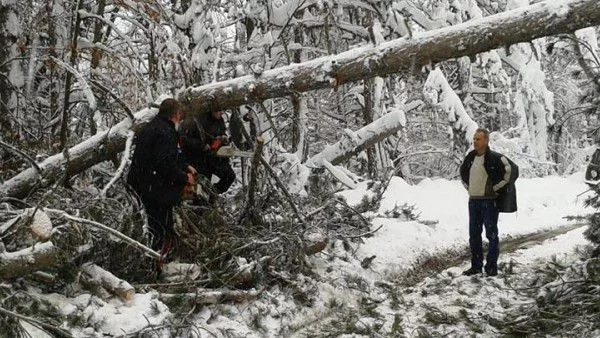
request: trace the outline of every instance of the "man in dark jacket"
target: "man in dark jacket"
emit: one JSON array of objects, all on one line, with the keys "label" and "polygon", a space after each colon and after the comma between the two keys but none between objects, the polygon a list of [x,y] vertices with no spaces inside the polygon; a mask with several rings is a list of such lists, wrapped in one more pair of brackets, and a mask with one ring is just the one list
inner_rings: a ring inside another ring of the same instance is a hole
[{"label": "man in dark jacket", "polygon": [[175,233],[173,227],[173,207],[180,203],[183,188],[187,184],[194,184],[195,169],[186,165],[178,145],[178,135],[176,128],[183,116],[179,102],[169,97],[160,104],[158,115],[139,131],[134,140],[135,148],[130,169],[127,178],[127,182],[139,196],[147,213],[149,229],[153,236],[151,247],[164,255],[168,254],[172,249]]},{"label": "man in dark jacket", "polygon": [[221,146],[230,144],[226,134],[226,128],[222,111],[215,111],[189,120],[184,123],[182,136],[184,153],[196,170],[210,181],[212,175],[218,176],[219,181],[213,185],[209,196],[214,199],[215,195],[226,192],[235,180],[236,176],[231,166],[229,158],[216,156],[216,152]]},{"label": "man in dark jacket", "polygon": [[[460,168],[460,173],[462,181],[469,194],[469,241],[471,253],[471,267],[462,274],[471,275],[482,273],[483,263],[483,254],[481,234],[484,226],[489,245],[488,253],[484,269],[488,276],[497,276],[497,263],[499,252],[499,242],[497,225],[499,212],[509,212],[516,211],[516,194],[511,178],[513,177],[511,163],[505,156],[489,149],[489,132],[485,129],[479,128],[474,135],[474,150],[468,153]],[[507,204],[514,205],[514,210],[508,210]]]}]

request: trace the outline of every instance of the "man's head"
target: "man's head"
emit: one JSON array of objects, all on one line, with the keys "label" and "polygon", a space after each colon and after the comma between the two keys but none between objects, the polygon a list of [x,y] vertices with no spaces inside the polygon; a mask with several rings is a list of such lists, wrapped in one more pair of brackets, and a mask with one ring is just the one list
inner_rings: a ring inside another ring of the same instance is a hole
[{"label": "man's head", "polygon": [[179,102],[175,99],[171,98],[166,98],[168,99],[163,100],[160,105],[158,114],[172,121],[177,126],[183,118],[183,114],[181,110],[181,106]]},{"label": "man's head", "polygon": [[473,139],[473,143],[475,151],[480,155],[484,154],[488,146],[489,138],[489,131],[486,129],[482,128],[478,128],[475,132]]}]

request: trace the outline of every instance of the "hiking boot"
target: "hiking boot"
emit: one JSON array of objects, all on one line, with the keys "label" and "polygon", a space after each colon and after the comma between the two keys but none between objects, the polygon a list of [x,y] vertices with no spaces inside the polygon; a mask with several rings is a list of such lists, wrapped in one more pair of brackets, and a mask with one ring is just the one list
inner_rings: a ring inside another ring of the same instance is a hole
[{"label": "hiking boot", "polygon": [[462,275],[467,276],[472,276],[477,274],[481,274],[482,273],[481,269],[470,268],[470,269],[463,271]]},{"label": "hiking boot", "polygon": [[487,268],[486,266],[485,271],[487,276],[497,276],[498,274],[498,272],[497,267]]}]

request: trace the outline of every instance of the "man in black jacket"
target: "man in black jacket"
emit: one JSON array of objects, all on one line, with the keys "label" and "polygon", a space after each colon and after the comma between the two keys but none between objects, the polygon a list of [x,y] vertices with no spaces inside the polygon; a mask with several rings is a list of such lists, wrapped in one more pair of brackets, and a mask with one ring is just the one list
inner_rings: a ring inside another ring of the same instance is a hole
[{"label": "man in black jacket", "polygon": [[196,171],[185,163],[178,144],[178,134],[176,128],[183,116],[179,102],[169,97],[160,104],[158,115],[139,131],[134,140],[135,148],[130,169],[127,178],[127,182],[139,196],[147,213],[149,229],[153,236],[151,247],[155,250],[160,250],[161,255],[167,255],[173,248],[175,237],[173,226],[173,207],[180,203],[183,188],[187,184],[194,184],[194,176]]},{"label": "man in black jacket", "polygon": [[236,176],[231,166],[229,158],[216,156],[216,152],[221,146],[230,144],[226,134],[226,128],[222,111],[215,111],[203,115],[197,118],[191,119],[184,123],[182,136],[183,140],[183,149],[186,156],[197,171],[209,180],[213,174],[218,177],[219,181],[213,185],[210,194],[211,199],[214,199],[215,195],[226,192],[235,180]]},{"label": "man in black jacket", "polygon": [[460,173],[462,181],[469,194],[469,241],[471,253],[471,267],[462,274],[467,275],[474,275],[482,272],[483,262],[483,254],[481,234],[484,226],[489,245],[488,253],[484,269],[488,276],[497,276],[497,263],[499,252],[499,242],[497,225],[499,212],[516,212],[516,193],[513,182],[515,175],[510,161],[503,155],[490,150],[488,146],[489,138],[489,132],[485,129],[479,128],[474,135],[474,150],[468,153],[460,168]]}]

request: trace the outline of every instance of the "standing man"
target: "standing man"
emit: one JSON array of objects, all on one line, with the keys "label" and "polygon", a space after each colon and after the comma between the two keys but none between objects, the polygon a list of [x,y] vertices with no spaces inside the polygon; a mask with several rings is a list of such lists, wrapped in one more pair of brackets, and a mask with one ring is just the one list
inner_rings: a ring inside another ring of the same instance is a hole
[{"label": "standing man", "polygon": [[[489,134],[488,130],[481,128],[476,130],[473,141],[474,149],[468,153],[460,168],[461,179],[468,191],[469,197],[468,207],[469,211],[469,241],[471,253],[471,267],[462,274],[468,276],[482,273],[482,267],[488,276],[496,276],[499,251],[498,226],[499,204],[503,205],[508,198],[516,211],[516,196],[514,185],[511,181],[511,163],[505,156],[489,149]],[[483,267],[483,252],[481,235],[484,227],[489,244],[488,254],[485,267]],[[507,210],[501,210],[505,212],[512,212]]]},{"label": "standing man", "polygon": [[[196,172],[194,168],[185,164],[178,143],[178,133],[176,129],[183,117],[180,104],[177,100],[168,97],[160,105],[158,115],[153,119],[138,132],[134,141],[135,147],[130,168],[126,182],[135,190],[142,202],[147,213],[149,229],[152,234],[152,250],[160,251],[162,258],[172,251],[176,235],[173,226],[173,207],[181,202],[182,191],[185,185],[195,184],[194,177]],[[157,267],[160,271],[160,261]]]},{"label": "standing man", "polygon": [[213,185],[209,195],[211,200],[208,202],[213,202],[217,194],[221,194],[227,191],[235,180],[236,176],[231,166],[229,158],[216,156],[216,152],[221,146],[229,144],[229,140],[226,134],[226,126],[223,117],[223,111],[215,111],[187,121],[184,125],[183,130],[183,149],[187,157],[198,172],[210,181],[213,174],[219,178],[219,181]]}]

